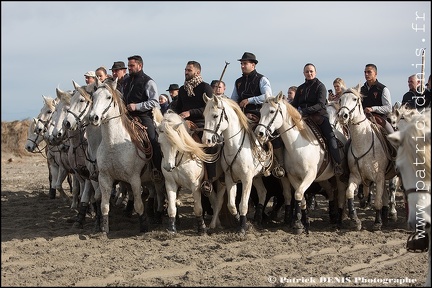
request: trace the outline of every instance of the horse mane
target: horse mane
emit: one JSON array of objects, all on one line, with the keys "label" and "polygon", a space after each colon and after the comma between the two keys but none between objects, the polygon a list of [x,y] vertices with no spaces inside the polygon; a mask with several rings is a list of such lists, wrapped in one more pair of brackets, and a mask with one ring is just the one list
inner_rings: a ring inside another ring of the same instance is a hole
[{"label": "horse mane", "polygon": [[56,104],[57,104],[55,100],[56,99],[54,99],[50,97],[44,97],[46,105],[51,111],[54,111],[55,109]]},{"label": "horse mane", "polygon": [[124,102],[122,98],[122,95],[120,91],[114,88],[114,85],[113,87],[115,81],[108,78],[105,82],[102,83],[102,86],[106,87],[113,98],[114,105],[118,105],[121,121],[124,127],[130,135],[132,142],[136,144],[142,142],[142,141],[137,133],[135,129],[135,126],[128,113],[128,111]]},{"label": "horse mane", "polygon": [[208,154],[203,151],[206,145],[196,142],[192,137],[189,132],[188,126],[182,117],[176,113],[172,111],[164,113],[160,126],[163,127],[163,131],[170,142],[177,150],[183,153],[190,153],[192,157],[196,157],[203,161],[210,161],[214,158],[212,154]]},{"label": "horse mane", "polygon": [[422,162],[424,158],[425,177],[424,178],[430,181],[431,177],[431,155],[430,150],[431,146],[430,129],[430,124],[431,120],[430,109],[427,112],[421,115],[417,115],[413,117],[411,121],[405,126],[401,132],[402,134],[401,141],[397,157],[399,157],[412,165],[415,163]]},{"label": "horse mane", "polygon": [[213,96],[214,97],[218,97],[218,100],[220,100],[226,103],[229,107],[233,109],[239,120],[239,125],[245,130],[249,137],[249,139],[254,139],[255,135],[252,130],[250,125],[251,121],[241,109],[237,102],[227,97]]}]

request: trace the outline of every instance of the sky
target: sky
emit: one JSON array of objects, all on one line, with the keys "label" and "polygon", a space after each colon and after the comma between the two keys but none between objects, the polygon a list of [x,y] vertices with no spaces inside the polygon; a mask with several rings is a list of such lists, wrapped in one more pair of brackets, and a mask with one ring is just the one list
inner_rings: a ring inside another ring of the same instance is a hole
[{"label": "sky", "polygon": [[[313,63],[317,70],[317,78],[323,82],[327,89],[333,89],[333,79],[341,77],[349,88],[365,82],[363,70],[366,64],[372,63],[378,66],[378,80],[389,88],[392,102],[401,101],[404,93],[408,91],[408,75],[425,73],[426,83],[431,71],[431,1],[373,2],[257,2],[213,1],[191,2],[186,1],[104,2],[29,2],[1,1],[1,121],[8,121],[30,119],[37,116],[43,105],[43,96],[56,98],[56,88],[63,90],[73,90],[73,81],[85,86],[84,73],[102,66],[109,69],[115,61],[127,61],[128,56],[141,55],[144,61],[144,72],[154,79],[158,87],[158,94],[165,93],[171,83],[184,84],[184,69],[189,59],[201,63],[203,80],[207,82],[220,78],[224,67],[228,63],[223,79],[227,86],[225,94],[231,96],[235,80],[241,76],[240,59],[245,51],[254,53],[259,62],[255,69],[270,80],[274,96],[281,91],[286,95],[290,86],[298,86],[304,82],[303,68],[306,63]],[[426,47],[424,72],[420,50]]]}]

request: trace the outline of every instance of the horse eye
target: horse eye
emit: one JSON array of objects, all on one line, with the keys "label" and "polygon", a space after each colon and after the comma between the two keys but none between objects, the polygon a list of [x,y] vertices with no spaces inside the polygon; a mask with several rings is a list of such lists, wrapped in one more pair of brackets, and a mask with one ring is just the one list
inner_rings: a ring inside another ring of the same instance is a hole
[{"label": "horse eye", "polygon": [[50,110],[48,110],[47,113],[50,114],[53,112]]},{"label": "horse eye", "polygon": [[275,110],[270,110],[270,114],[274,114],[275,112]]}]

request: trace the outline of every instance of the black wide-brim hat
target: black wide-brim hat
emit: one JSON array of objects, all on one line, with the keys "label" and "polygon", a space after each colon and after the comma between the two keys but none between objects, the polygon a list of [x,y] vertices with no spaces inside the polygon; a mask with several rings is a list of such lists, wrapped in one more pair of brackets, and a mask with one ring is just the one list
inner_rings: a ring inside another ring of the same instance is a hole
[{"label": "black wide-brim hat", "polygon": [[114,62],[114,63],[111,69],[109,70],[125,69],[127,69],[127,67],[126,67],[124,62],[122,61],[118,61]]},{"label": "black wide-brim hat", "polygon": [[168,91],[179,90],[179,85],[177,84],[170,84],[169,88],[165,91]]},{"label": "black wide-brim hat", "polygon": [[238,61],[250,61],[255,63],[256,65],[258,62],[258,60],[257,60],[255,55],[254,54],[249,52],[245,52],[240,60],[239,58]]}]

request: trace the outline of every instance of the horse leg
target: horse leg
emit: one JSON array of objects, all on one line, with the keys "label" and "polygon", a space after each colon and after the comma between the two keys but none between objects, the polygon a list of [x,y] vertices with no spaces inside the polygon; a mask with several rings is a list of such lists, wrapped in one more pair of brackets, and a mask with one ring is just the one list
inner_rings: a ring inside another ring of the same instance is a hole
[{"label": "horse leg", "polygon": [[[137,213],[139,216],[140,232],[144,232],[142,233],[148,232],[149,228],[148,227],[148,220],[147,215],[144,210],[144,206],[141,195],[141,186],[142,188],[141,182],[140,175],[135,176],[137,177],[131,177],[131,178],[130,182],[132,191],[134,196],[134,208]],[[112,183],[111,186],[112,188]]]},{"label": "horse leg", "polygon": [[164,211],[165,197],[166,194],[165,189],[165,183],[166,182],[162,181],[160,182],[156,182],[154,183],[154,187],[156,195],[156,203],[157,205],[155,215],[155,223],[159,225],[162,224],[162,220]]},{"label": "horse leg", "polygon": [[336,189],[337,195],[337,224],[338,228],[341,228],[344,217],[347,217],[346,210],[346,195],[345,191],[347,190],[347,184],[342,181],[338,180],[337,183],[337,191]]},{"label": "horse leg", "polygon": [[220,227],[219,214],[221,209],[224,201],[224,196],[226,188],[224,183],[223,185],[218,179],[217,182],[217,192],[215,196],[213,192],[210,196],[210,201],[212,205],[213,209],[213,215],[209,228],[212,229],[216,228],[219,224]]},{"label": "horse leg", "polygon": [[206,226],[203,217],[203,211],[201,199],[202,195],[201,194],[200,183],[198,182],[199,183],[194,183],[192,187],[191,188],[193,196],[194,202],[194,214],[196,218],[197,227],[197,231],[199,235],[203,235],[206,234]]},{"label": "horse leg", "polygon": [[306,200],[304,197],[305,190],[310,186],[314,179],[314,177],[310,174],[309,174],[299,183],[293,183],[294,185],[298,185],[297,189],[295,191],[294,196],[295,200],[294,205],[294,233],[296,234],[300,234],[305,228],[309,228],[302,224],[306,222],[306,220],[301,216],[306,215],[306,212],[302,212],[302,210],[306,210]]},{"label": "horse leg", "polygon": [[[279,179],[281,180],[275,182],[273,179],[272,185],[268,187],[266,184],[267,190],[267,192],[266,201],[269,195],[269,194],[273,196],[273,203],[269,218],[272,220],[277,220],[278,214],[280,209],[284,204],[284,195],[283,197],[284,185],[285,185],[289,186],[290,184],[286,177],[283,177]],[[285,181],[288,183],[284,184],[284,182]],[[277,184],[276,186],[275,188],[275,184]],[[287,179],[285,180],[282,179]]]},{"label": "horse leg", "polygon": [[85,180],[76,172],[75,171],[74,183],[72,193],[72,202],[70,207],[71,209],[75,209],[77,208],[80,201],[80,194],[82,194],[85,188]]},{"label": "horse leg", "polygon": [[[351,221],[355,226],[356,230],[361,230],[361,222],[357,215],[356,210],[354,204],[354,192],[357,188],[358,186],[358,182],[360,182],[360,179],[357,179],[351,172],[348,183],[350,183],[349,184],[345,194],[347,199],[348,207],[348,215]],[[341,207],[339,207],[340,211]]]},{"label": "horse leg", "polygon": [[265,203],[267,191],[262,178],[258,176],[253,178],[253,184],[257,191],[258,197],[258,202],[259,202],[256,206],[255,212],[254,219],[258,225],[262,224],[264,210],[265,208]]},{"label": "horse leg", "polygon": [[90,201],[90,195],[94,193],[94,188],[92,183],[91,180],[86,179],[85,182],[85,186],[82,195],[78,213],[77,218],[74,224],[73,223],[73,227],[82,229],[84,223],[88,208],[88,205]]},{"label": "horse leg", "polygon": [[[329,204],[328,208],[329,206],[328,212],[329,210],[329,215],[330,223],[333,224],[337,223],[338,217],[338,209],[337,202],[335,198],[335,191],[337,192],[338,191],[333,188],[334,187],[330,181],[321,181],[323,182],[319,182],[319,184],[326,192],[328,196]],[[335,176],[334,178],[333,176],[333,180],[336,180]],[[313,183],[312,183],[310,187],[311,187]]]},{"label": "horse leg", "polygon": [[[388,221],[388,193],[383,190],[385,190],[385,186],[386,184],[384,179],[377,179],[376,184],[376,193],[374,202],[375,214],[375,220],[373,228],[374,231],[379,231],[382,227],[384,221],[385,225]],[[382,214],[386,213],[386,215]]]},{"label": "horse leg", "polygon": [[[253,180],[251,181],[246,178],[246,181],[242,182],[242,191],[241,200],[239,205],[240,219],[240,224],[238,232],[243,235],[246,233],[247,227],[247,218],[248,207],[251,189]],[[235,199],[236,198],[231,196],[231,197],[230,201]],[[262,186],[264,186],[262,182],[262,178],[261,180],[260,178]],[[261,217],[262,215],[262,209],[261,211]],[[263,203],[264,201],[265,199],[263,199]],[[264,197],[265,198],[265,194]]]},{"label": "horse leg", "polygon": [[[68,195],[65,192],[62,186],[62,185],[68,174],[68,172],[61,166],[60,165],[58,177],[55,185],[56,191],[57,189],[60,193],[61,198],[66,202],[70,204],[71,204],[71,202]],[[75,181],[73,181],[74,183],[73,187],[74,186],[76,185]],[[73,176],[75,179],[75,174]]]},{"label": "horse leg", "polygon": [[390,199],[389,206],[389,216],[395,223],[397,220],[396,199],[396,192],[398,184],[397,185],[398,179],[398,177],[396,176],[389,180],[389,183]]},{"label": "horse leg", "polygon": [[166,184],[166,188],[168,207],[168,215],[169,219],[168,223],[167,232],[172,233],[177,233],[176,224],[176,219],[177,209],[176,205],[177,193],[178,186],[174,183],[174,179],[170,180],[166,176],[165,178]]},{"label": "horse leg", "polygon": [[107,176],[101,175],[100,171],[99,178],[99,184],[101,192],[100,212],[100,216],[101,226],[100,224],[101,232],[105,235],[109,233],[109,212],[110,208],[109,206],[110,202],[111,188],[112,190],[113,181]]},{"label": "horse leg", "polygon": [[56,197],[56,183],[58,178],[59,172],[59,167],[54,161],[49,167],[50,183],[49,198],[51,199],[55,199]]}]

